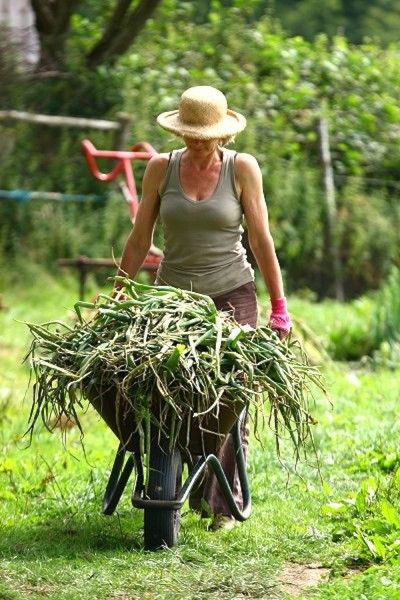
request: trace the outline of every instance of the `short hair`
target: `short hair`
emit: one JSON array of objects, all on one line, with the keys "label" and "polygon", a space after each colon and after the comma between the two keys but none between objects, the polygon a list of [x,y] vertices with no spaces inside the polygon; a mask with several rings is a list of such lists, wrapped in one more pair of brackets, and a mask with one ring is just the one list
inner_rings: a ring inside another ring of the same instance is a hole
[{"label": "short hair", "polygon": [[[235,133],[234,135],[231,135],[220,138],[214,138],[218,140],[219,145],[223,146],[228,145],[234,143],[236,137]],[[184,134],[180,134],[176,133],[177,137],[184,139]]]},{"label": "short hair", "polygon": [[228,145],[234,143],[236,135],[230,135],[219,139],[219,144],[222,146]]}]

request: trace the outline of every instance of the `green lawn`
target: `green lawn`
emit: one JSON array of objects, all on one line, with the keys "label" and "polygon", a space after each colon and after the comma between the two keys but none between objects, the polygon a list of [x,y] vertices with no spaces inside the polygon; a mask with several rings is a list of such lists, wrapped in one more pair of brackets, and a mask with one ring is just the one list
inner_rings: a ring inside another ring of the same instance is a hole
[{"label": "green lawn", "polygon": [[[208,523],[184,508],[179,545],[173,550],[150,553],[142,550],[142,513],[131,508],[128,492],[112,517],[102,516],[100,510],[102,496],[117,444],[113,436],[90,409],[81,418],[85,430],[84,453],[77,429],[71,429],[64,446],[58,432],[51,434],[39,427],[30,447],[24,436],[30,404],[30,393],[23,399],[30,371],[20,363],[29,342],[26,327],[18,321],[29,320],[39,322],[54,318],[64,318],[76,299],[76,281],[68,278],[57,281],[41,276],[23,288],[8,289],[3,296],[4,310],[0,310],[0,437],[0,600],[50,598],[55,600],[90,599],[126,600],[291,598],[297,587],[282,585],[282,573],[296,571],[296,563],[311,567],[303,571],[317,573],[326,567],[327,581],[303,590],[297,598],[356,600],[400,599],[400,562],[393,551],[380,561],[350,534],[340,534],[341,521],[333,521],[325,505],[356,495],[363,481],[373,476],[382,491],[392,482],[400,454],[399,424],[397,417],[400,394],[400,371],[375,371],[338,364],[324,368],[333,409],[323,397],[317,399],[315,440],[321,457],[324,486],[313,467],[300,466],[301,478],[293,474],[289,477],[275,457],[272,435],[266,430],[263,445],[253,439],[249,469],[254,508],[251,518],[231,532],[209,533],[206,528]],[[294,298],[291,304],[296,316],[317,327],[321,336],[340,319],[343,309],[332,303],[316,306]],[[396,504],[398,497],[393,491],[393,482],[390,499]],[[390,536],[397,531],[393,520]]]}]

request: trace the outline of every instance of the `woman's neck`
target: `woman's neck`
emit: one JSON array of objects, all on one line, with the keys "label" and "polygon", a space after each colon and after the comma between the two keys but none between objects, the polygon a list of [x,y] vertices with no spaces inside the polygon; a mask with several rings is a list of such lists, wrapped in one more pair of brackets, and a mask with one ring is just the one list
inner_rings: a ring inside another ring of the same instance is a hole
[{"label": "woman's neck", "polygon": [[189,148],[184,151],[183,158],[186,163],[189,164],[197,170],[201,171],[209,169],[213,164],[221,162],[223,154],[221,148],[217,147],[209,152],[201,151]]}]

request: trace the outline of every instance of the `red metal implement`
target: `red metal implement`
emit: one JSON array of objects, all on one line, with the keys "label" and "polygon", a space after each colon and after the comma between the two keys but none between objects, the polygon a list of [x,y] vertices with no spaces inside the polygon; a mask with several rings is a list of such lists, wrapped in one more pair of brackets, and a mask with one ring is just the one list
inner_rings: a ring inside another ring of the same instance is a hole
[{"label": "red metal implement", "polygon": [[[156,150],[148,143],[144,142],[139,142],[133,145],[129,151],[105,150],[97,150],[90,140],[82,140],[82,149],[90,171],[95,178],[101,181],[110,182],[120,175],[124,176],[125,184],[124,192],[128,201],[131,219],[134,223],[136,216],[139,202],[137,192],[132,165],[132,161],[137,160],[148,160],[153,156],[157,154]],[[95,160],[99,158],[106,158],[118,161],[112,170],[107,173],[101,172]]]},{"label": "red metal implement", "polygon": [[[95,178],[101,181],[110,182],[114,180],[120,175],[124,178],[124,185],[123,192],[128,202],[131,220],[134,224],[139,205],[139,202],[132,165],[132,161],[139,160],[148,160],[153,156],[157,154],[156,150],[147,142],[139,142],[133,145],[129,151],[107,150],[97,150],[90,140],[85,139],[81,142],[83,153],[85,157],[90,171]],[[156,247],[152,246],[141,268],[155,271],[160,263],[163,253]],[[112,170],[106,173],[102,172],[98,167],[96,159],[105,158],[116,161],[116,164]]]}]

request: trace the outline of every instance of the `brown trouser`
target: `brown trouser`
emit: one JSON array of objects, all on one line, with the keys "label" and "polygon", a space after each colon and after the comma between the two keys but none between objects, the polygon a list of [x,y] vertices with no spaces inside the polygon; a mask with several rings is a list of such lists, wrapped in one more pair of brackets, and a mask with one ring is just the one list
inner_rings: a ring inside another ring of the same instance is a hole
[{"label": "brown trouser", "polygon": [[[243,325],[248,324],[253,327],[257,327],[257,301],[254,282],[250,282],[222,295],[213,298],[217,309],[232,313],[237,322]],[[202,486],[195,491],[191,499],[190,506],[197,507],[202,497],[214,515],[219,514],[232,515],[220,488],[216,477],[212,471],[207,477]],[[242,497],[237,469],[232,438],[228,433],[217,454],[232,490],[236,503],[242,509]],[[247,456],[249,429],[247,419],[242,428],[242,443],[245,455]]]}]

